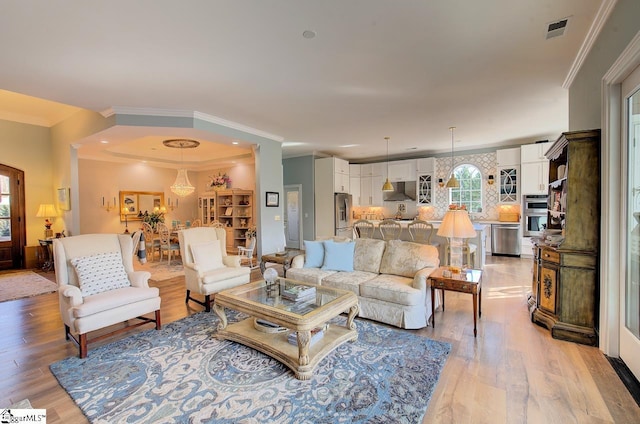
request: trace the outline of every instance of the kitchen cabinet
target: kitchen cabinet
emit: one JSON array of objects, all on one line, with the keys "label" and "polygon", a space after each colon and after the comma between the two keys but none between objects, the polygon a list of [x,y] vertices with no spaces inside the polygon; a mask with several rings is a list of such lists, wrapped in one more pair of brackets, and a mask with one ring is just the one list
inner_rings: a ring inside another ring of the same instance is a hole
[{"label": "kitchen cabinet", "polygon": [[334,168],[334,172],[336,173],[345,175],[349,175],[350,167],[348,161],[339,158],[333,157]]},{"label": "kitchen cabinet", "polygon": [[314,180],[314,194],[315,216],[323,219],[315,219],[315,237],[329,237],[334,235],[334,195],[336,192],[349,193],[350,184],[349,169],[348,162],[339,158],[330,157],[326,158],[320,158],[315,160]]},{"label": "kitchen cabinet", "polygon": [[435,158],[421,158],[416,160],[416,170],[418,174],[435,174]]},{"label": "kitchen cabinet", "polygon": [[357,176],[350,176],[349,181],[350,181],[349,186],[349,192],[352,196],[353,206],[361,206],[361,177]]},{"label": "kitchen cabinet", "polygon": [[349,173],[350,177],[361,177],[361,165],[357,164],[349,164]]},{"label": "kitchen cabinet", "polygon": [[521,162],[520,152],[520,148],[511,148],[507,149],[496,150],[496,163],[497,167],[506,167],[519,166]]},{"label": "kitchen cabinet", "polygon": [[[548,211],[546,236],[536,244],[539,261],[534,287],[537,291],[535,306],[532,315],[532,321],[550,330],[552,337],[590,345],[598,345],[597,331],[599,270],[600,192],[600,130],[564,132],[546,153],[549,158]],[[552,234],[555,239],[549,238]]]},{"label": "kitchen cabinet", "polygon": [[530,162],[521,164],[521,194],[525,195],[532,194],[547,194],[548,176],[549,164],[547,160],[540,162]]},{"label": "kitchen cabinet", "polygon": [[361,172],[360,177],[382,176],[386,176],[386,162],[383,163],[363,164],[361,166]]},{"label": "kitchen cabinet", "polygon": [[530,194],[547,194],[549,163],[548,159],[543,155],[552,144],[547,142],[545,143],[538,143],[521,146],[521,179],[521,194],[525,195]]},{"label": "kitchen cabinet", "polygon": [[395,161],[389,162],[388,167],[388,176],[389,180],[393,182],[402,181],[415,181],[416,175],[416,160],[403,160],[401,161]]},{"label": "kitchen cabinet", "polygon": [[336,173],[334,175],[334,192],[343,193],[349,193],[350,183],[350,177],[348,174]]},{"label": "kitchen cabinet", "polygon": [[418,173],[417,180],[417,203],[420,205],[431,205],[433,201],[433,174],[426,174]]},{"label": "kitchen cabinet", "polygon": [[520,165],[515,166],[499,167],[498,170],[499,179],[498,190],[498,199],[499,203],[508,204],[520,204],[518,185],[520,169]]},{"label": "kitchen cabinet", "polygon": [[521,163],[549,162],[545,155],[545,153],[549,148],[553,144],[549,142],[542,142],[544,143],[539,143],[524,145],[520,147],[521,150],[520,155]]},{"label": "kitchen cabinet", "polygon": [[386,178],[379,176],[373,176],[371,177],[361,177],[360,192],[360,206],[383,206],[383,200],[382,187]]}]

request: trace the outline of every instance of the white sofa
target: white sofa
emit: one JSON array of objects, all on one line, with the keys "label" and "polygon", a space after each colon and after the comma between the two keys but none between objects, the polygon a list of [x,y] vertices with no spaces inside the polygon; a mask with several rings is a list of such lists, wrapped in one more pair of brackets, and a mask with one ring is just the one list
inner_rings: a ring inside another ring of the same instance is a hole
[{"label": "white sofa", "polygon": [[[287,278],[351,291],[358,295],[360,303],[359,316],[407,329],[419,329],[427,326],[431,313],[431,295],[429,291],[428,277],[439,265],[438,250],[433,246],[397,240],[386,241],[374,239],[359,238],[354,241],[353,258],[353,271],[336,271],[331,265],[327,267],[327,256],[323,261],[323,266],[310,266],[309,260],[305,265],[305,255],[300,255],[293,259],[291,268],[287,272]],[[305,242],[307,252],[310,246]],[[325,256],[332,253],[325,250]]]}]

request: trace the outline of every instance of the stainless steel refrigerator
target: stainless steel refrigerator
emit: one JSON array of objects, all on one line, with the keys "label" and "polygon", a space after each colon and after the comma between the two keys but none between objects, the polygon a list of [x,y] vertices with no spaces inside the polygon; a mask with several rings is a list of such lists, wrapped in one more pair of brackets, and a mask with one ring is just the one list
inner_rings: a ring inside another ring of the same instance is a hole
[{"label": "stainless steel refrigerator", "polygon": [[343,193],[335,193],[334,198],[335,217],[334,220],[335,228],[334,235],[351,238],[353,237],[352,204],[352,195]]}]

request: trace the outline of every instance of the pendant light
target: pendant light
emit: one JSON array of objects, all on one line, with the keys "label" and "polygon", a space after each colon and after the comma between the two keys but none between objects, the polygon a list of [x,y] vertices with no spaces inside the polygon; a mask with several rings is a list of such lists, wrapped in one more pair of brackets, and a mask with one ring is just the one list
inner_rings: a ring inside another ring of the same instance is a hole
[{"label": "pendant light", "polygon": [[450,127],[451,135],[451,173],[450,177],[445,186],[447,188],[457,188],[461,187],[459,182],[456,178],[454,174],[454,129],[457,127]]},{"label": "pendant light", "polygon": [[178,196],[183,197],[190,195],[195,191],[195,187],[190,182],[188,178],[187,170],[184,166],[183,161],[183,148],[196,148],[201,143],[195,140],[183,139],[172,139],[163,141],[164,145],[171,148],[179,148],[181,155],[181,167],[178,172],[175,182],[170,188],[172,192]]},{"label": "pendant light", "polygon": [[388,178],[389,172],[389,141],[390,137],[385,137],[386,142],[387,146],[387,162],[386,160],[387,168],[387,177],[385,182],[382,187],[382,191],[385,192],[392,192],[395,190],[394,189]]}]

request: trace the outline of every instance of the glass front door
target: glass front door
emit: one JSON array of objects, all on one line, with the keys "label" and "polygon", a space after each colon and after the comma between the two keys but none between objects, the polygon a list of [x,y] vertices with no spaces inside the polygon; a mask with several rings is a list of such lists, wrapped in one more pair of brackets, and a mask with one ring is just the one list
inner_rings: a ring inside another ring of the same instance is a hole
[{"label": "glass front door", "polygon": [[640,378],[640,66],[623,82],[622,87],[625,115],[623,126],[627,148],[627,190],[626,229],[627,233],[625,282],[621,292],[620,337],[620,356],[636,377]]}]

